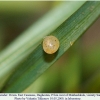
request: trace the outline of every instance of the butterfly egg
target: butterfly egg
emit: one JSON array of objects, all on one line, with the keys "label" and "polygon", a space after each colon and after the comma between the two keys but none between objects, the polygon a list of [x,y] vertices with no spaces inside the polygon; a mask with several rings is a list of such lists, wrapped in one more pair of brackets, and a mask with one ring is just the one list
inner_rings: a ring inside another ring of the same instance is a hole
[{"label": "butterfly egg", "polygon": [[43,50],[48,54],[52,54],[56,52],[58,50],[59,46],[59,40],[54,36],[46,36],[43,41]]}]

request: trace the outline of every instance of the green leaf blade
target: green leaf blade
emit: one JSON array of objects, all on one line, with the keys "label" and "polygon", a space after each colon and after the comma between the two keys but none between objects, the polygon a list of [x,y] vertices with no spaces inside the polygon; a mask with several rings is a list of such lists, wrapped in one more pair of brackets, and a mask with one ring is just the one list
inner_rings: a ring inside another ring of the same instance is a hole
[{"label": "green leaf blade", "polygon": [[[2,88],[3,83],[6,81],[4,80],[4,82],[2,80],[5,79],[5,77],[9,76],[9,73],[13,73],[12,72],[20,62],[24,59],[40,44],[44,37],[51,33],[52,32],[68,18],[76,11],[86,2],[84,1],[78,1],[76,2],[70,1],[66,2],[64,2],[60,5],[57,7],[53,9],[49,12],[42,18],[30,27],[24,32],[14,41],[6,48],[0,53],[0,81],[2,81],[0,84],[0,88]],[[72,7],[73,5],[73,9]]]},{"label": "green leaf blade", "polygon": [[[13,77],[12,75],[2,91],[5,92],[21,92],[32,83],[47,69],[58,59],[59,59],[60,56],[65,53],[65,52],[69,47],[73,45],[73,44],[78,38],[94,21],[100,14],[100,11],[97,9],[100,9],[100,2],[94,2],[90,1],[92,2],[87,2],[76,12],[67,20],[52,33],[49,35],[53,35],[55,36],[59,39],[60,43],[60,47],[58,51],[54,54],[53,55],[49,55],[45,53],[44,52],[42,47],[42,43],[37,47],[27,60],[23,63],[22,64],[18,69],[18,70],[15,71]],[[7,88],[6,86],[7,84]]]}]

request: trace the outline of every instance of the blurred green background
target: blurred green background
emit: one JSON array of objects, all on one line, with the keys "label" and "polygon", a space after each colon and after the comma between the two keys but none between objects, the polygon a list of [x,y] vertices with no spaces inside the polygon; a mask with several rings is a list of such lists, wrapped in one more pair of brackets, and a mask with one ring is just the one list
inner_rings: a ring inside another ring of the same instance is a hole
[{"label": "blurred green background", "polygon": [[[100,16],[90,27],[74,44],[59,60],[54,64],[43,74],[30,86],[25,90],[22,92],[42,92],[49,93],[74,92],[100,92]],[[6,48],[7,44],[8,45],[16,38],[26,29],[34,23],[51,9],[61,2],[56,1],[52,1],[38,2],[33,1],[27,2],[29,1],[21,2],[12,2],[8,1],[10,2],[0,2],[0,51],[1,51]]]}]

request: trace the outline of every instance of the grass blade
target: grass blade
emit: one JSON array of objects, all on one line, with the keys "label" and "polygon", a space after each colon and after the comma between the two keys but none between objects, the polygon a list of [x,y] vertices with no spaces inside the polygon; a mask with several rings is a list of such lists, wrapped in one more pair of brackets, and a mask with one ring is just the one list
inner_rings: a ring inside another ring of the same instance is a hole
[{"label": "grass blade", "polygon": [[[14,68],[16,68],[17,65],[37,47],[41,42],[45,36],[49,34],[53,31],[60,25],[76,11],[85,3],[85,1],[79,2],[81,1],[76,2],[70,1],[68,2],[64,2],[60,5],[57,7],[53,9],[37,22],[24,32],[23,32],[21,36],[20,36],[5,49],[0,53],[0,88],[1,88],[6,79],[9,75],[9,73],[11,73]],[[72,7],[73,5],[73,9]],[[67,10],[68,9],[70,10]]]},{"label": "grass blade", "polygon": [[49,55],[43,52],[42,45],[42,41],[41,43],[31,54],[27,59],[27,60],[23,62],[20,66],[13,74],[7,82],[7,83],[3,89],[2,91],[5,92],[21,92],[27,87],[34,81],[47,69],[63,54],[64,54],[67,49],[71,46],[73,45],[73,44],[78,38],[94,21],[100,14],[100,2],[94,1],[96,2],[90,1],[91,2],[87,2],[77,11],[67,20],[61,25],[53,32],[49,35],[53,35],[55,36],[59,39],[60,43],[60,46],[59,51],[52,55]]}]

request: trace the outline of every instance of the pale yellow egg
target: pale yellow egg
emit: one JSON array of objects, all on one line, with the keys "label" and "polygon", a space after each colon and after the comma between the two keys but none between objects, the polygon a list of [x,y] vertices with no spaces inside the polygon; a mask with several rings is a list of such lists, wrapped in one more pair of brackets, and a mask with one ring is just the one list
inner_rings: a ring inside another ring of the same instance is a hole
[{"label": "pale yellow egg", "polygon": [[52,54],[56,52],[58,50],[59,46],[59,40],[54,36],[46,36],[44,40],[43,41],[43,50],[48,54]]}]

